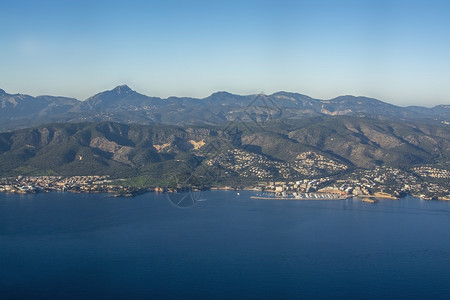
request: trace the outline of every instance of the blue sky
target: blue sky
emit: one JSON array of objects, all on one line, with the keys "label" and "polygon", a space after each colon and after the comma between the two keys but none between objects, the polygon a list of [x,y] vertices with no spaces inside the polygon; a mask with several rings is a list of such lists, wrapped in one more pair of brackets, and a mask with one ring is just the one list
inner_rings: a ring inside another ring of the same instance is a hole
[{"label": "blue sky", "polygon": [[225,90],[236,94],[271,93],[282,90],[301,93],[324,99],[346,94],[370,96],[399,105],[433,105],[450,103],[450,1],[320,1],[101,1],[45,0],[38,1],[0,0],[0,87],[10,93],[15,93],[64,95],[84,99],[96,93],[123,83],[144,94],[155,96],[186,96],[205,97],[214,92]]}]

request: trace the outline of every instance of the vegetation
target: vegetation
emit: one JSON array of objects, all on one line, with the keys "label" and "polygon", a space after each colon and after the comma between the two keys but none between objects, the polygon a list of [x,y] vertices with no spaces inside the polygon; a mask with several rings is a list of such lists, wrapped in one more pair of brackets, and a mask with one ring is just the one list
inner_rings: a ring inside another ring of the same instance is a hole
[{"label": "vegetation", "polygon": [[[443,125],[439,125],[386,122],[382,124],[372,118],[340,117],[311,118],[298,120],[276,120],[260,126],[253,123],[238,123],[233,126],[199,126],[179,127],[168,125],[128,125],[108,122],[92,123],[72,123],[52,124],[0,134],[0,176],[21,175],[109,175],[114,178],[128,178],[127,182],[130,186],[143,187],[167,184],[168,179],[175,177],[182,181],[193,176],[202,179],[203,183],[226,184],[230,182],[259,180],[248,170],[234,171],[219,162],[209,166],[207,162],[220,156],[225,158],[232,149],[239,149],[244,156],[259,162],[259,168],[270,170],[272,180],[283,178],[282,168],[288,169],[297,164],[296,157],[301,153],[311,151],[330,161],[346,166],[346,172],[355,168],[371,169],[377,166],[386,166],[408,169],[416,165],[428,165],[449,168],[450,146],[450,132],[443,130]],[[303,174],[290,170],[284,172],[295,178],[304,178]]]}]

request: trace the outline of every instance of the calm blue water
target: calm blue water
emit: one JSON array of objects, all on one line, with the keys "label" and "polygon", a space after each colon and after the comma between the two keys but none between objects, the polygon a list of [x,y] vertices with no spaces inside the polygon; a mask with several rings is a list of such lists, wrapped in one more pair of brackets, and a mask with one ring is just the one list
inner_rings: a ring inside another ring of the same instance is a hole
[{"label": "calm blue water", "polygon": [[335,201],[279,201],[250,199],[251,192],[242,192],[238,197],[235,192],[211,191],[202,193],[203,201],[188,209],[175,208],[165,196],[151,193],[132,198],[109,198],[102,195],[55,193],[23,196],[0,194],[0,299],[42,298],[231,298],[384,298],[450,298],[450,203],[406,198],[398,201],[384,200],[372,205],[355,200]]}]

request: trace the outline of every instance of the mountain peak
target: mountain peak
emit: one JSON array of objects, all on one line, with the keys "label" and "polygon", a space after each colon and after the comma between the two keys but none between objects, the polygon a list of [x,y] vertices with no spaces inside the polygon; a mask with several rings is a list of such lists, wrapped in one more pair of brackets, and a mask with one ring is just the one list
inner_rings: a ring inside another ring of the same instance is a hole
[{"label": "mountain peak", "polygon": [[2,89],[0,89],[0,95],[3,95],[7,93]]},{"label": "mountain peak", "polygon": [[210,95],[209,97],[220,97],[229,96],[233,96],[233,94],[226,91],[219,91],[217,92],[216,92]]},{"label": "mountain peak", "polygon": [[126,85],[120,85],[116,87],[111,91],[121,94],[132,92],[132,89],[130,88]]}]

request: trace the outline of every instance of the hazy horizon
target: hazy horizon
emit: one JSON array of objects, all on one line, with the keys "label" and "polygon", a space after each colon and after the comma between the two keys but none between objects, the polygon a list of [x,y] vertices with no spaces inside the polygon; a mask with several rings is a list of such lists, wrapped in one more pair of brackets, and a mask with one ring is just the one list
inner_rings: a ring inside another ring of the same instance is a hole
[{"label": "hazy horizon", "polygon": [[416,105],[427,106],[450,103],[450,3],[443,1],[232,1],[224,3],[205,1],[99,1],[49,0],[37,2],[26,0],[4,4],[0,13],[0,26],[3,40],[0,46],[0,87],[10,94],[59,95],[83,100],[97,93],[125,83],[142,94],[166,98],[171,96],[203,98],[219,90],[242,95],[283,91],[304,94],[317,99],[329,99],[343,95],[365,96],[400,106]]},{"label": "hazy horizon", "polygon": [[[310,97],[315,100],[323,101],[327,101],[332,100],[339,97],[344,97],[348,96],[353,97],[363,97],[378,100],[386,103],[395,105],[401,107],[416,106],[418,105],[410,105],[406,104],[404,105],[400,105],[379,99],[370,97],[363,95],[349,95],[351,94],[343,95],[337,95],[331,98],[316,98],[306,94],[298,92],[288,91],[276,91],[272,93],[267,93],[259,92],[261,93],[243,94],[239,94],[228,91],[216,91],[204,96],[200,97],[191,96],[175,95],[164,97],[147,94],[135,89],[127,84],[122,84],[112,88],[101,91],[97,91],[88,97],[83,99],[76,98],[61,94],[55,95],[50,94],[34,95],[22,92],[12,93],[8,91],[1,88],[0,89],[4,90],[7,94],[14,95],[26,95],[34,97],[46,96],[61,97],[72,98],[81,101],[85,101],[92,97],[104,92],[111,91],[120,86],[127,86],[133,91],[146,96],[151,97],[158,97],[162,99],[177,98],[185,98],[204,99],[214,94],[223,92],[228,93],[235,95],[242,96],[252,96],[256,95],[263,94],[270,96],[274,94],[280,93],[297,94],[306,96]],[[431,108],[438,105],[447,105],[442,103],[441,104],[425,105],[419,105],[417,106],[427,107]]]}]

